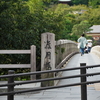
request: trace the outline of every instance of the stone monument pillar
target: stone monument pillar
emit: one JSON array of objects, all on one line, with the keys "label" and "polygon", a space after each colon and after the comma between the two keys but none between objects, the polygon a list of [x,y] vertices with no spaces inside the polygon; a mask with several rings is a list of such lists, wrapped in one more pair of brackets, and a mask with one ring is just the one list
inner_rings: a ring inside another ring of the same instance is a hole
[{"label": "stone monument pillar", "polygon": [[[41,36],[41,71],[50,70],[56,69],[55,68],[55,34],[47,32],[48,33],[43,33]],[[44,73],[46,74],[41,74],[41,78],[43,79],[46,78],[50,78],[55,77],[55,73]],[[42,86],[50,86],[54,85],[54,81],[44,81],[46,82],[42,82],[41,85]]]}]

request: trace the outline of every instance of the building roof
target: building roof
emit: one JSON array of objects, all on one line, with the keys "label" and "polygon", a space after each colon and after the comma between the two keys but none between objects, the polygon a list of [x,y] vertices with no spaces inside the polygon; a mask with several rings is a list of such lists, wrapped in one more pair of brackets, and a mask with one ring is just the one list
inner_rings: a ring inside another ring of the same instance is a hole
[{"label": "building roof", "polygon": [[86,33],[100,33],[100,25],[94,25],[91,27],[89,28],[93,30],[90,31]]},{"label": "building roof", "polygon": [[57,0],[60,2],[70,2],[72,0]]}]

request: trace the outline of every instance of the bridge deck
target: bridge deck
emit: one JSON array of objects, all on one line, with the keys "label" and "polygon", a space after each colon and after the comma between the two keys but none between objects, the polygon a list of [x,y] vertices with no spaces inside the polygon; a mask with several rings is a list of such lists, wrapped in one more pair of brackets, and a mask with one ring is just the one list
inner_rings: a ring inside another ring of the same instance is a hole
[{"label": "bridge deck", "polygon": [[[98,64],[96,65],[100,64],[100,59],[98,57],[91,53],[87,54],[84,54],[82,57],[80,54],[76,54],[76,55],[72,57],[68,63],[65,68],[78,67],[80,66],[80,63],[86,63],[86,65],[94,65]],[[65,79],[59,82],[59,85],[63,85],[67,83],[68,84],[75,83],[76,82],[80,82],[80,79],[78,78],[74,78],[70,79]],[[62,76],[76,75],[80,74],[80,70],[74,70],[72,71],[67,71],[63,72]],[[100,68],[98,67],[94,68],[91,68],[87,69],[87,73],[91,73],[100,72]],[[96,76],[88,77],[87,76],[87,81],[92,81],[96,79],[97,81],[97,79],[100,80],[100,75],[94,75]]]},{"label": "bridge deck", "polygon": [[[20,100],[18,99],[23,100],[81,100],[80,86],[74,86],[72,87],[68,87],[56,89],[46,90],[42,91],[38,93],[28,93],[17,95],[15,95],[15,99],[13,100]],[[79,54],[74,55],[70,60],[66,66],[65,68],[75,67],[79,67],[80,65],[80,63],[86,63],[87,65],[91,65],[100,64],[100,59],[96,56],[95,55],[90,53],[91,54],[86,54],[82,56]],[[87,89],[88,89],[87,91],[88,95],[87,100],[100,100],[100,97],[99,84],[93,84],[95,85],[91,84],[93,85],[88,85]],[[74,78],[76,79],[69,79],[61,80],[58,84],[58,85],[73,83],[78,82],[81,80],[78,78]],[[68,72],[63,72],[62,76],[71,75],[75,75],[80,73],[80,71],[76,71],[70,72],[70,71]],[[92,69],[88,69],[87,72],[94,72],[99,71],[100,73],[100,68],[90,68]],[[88,80],[91,80],[100,79],[100,76],[94,76],[92,77],[88,77],[87,81]],[[7,100],[5,96],[1,96],[3,97],[0,97],[0,100]]]}]

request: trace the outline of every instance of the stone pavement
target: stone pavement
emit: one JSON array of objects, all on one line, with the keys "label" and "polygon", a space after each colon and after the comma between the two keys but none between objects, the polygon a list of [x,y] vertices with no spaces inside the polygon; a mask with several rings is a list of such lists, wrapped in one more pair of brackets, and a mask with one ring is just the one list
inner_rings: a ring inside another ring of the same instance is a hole
[{"label": "stone pavement", "polygon": [[[81,100],[81,97],[80,86],[71,86],[73,87],[68,87],[56,89],[45,90],[41,91],[26,93],[22,94],[18,94],[13,97],[15,97],[14,100],[20,100],[18,99],[23,100]],[[79,54],[74,55],[71,59],[70,59],[65,68],[78,67],[80,66],[80,63],[86,63],[87,65],[91,65],[100,64],[100,59],[96,56],[95,55],[90,53],[91,54],[86,54],[82,56]],[[97,84],[92,84],[87,86],[87,100],[100,100],[100,85],[99,83]],[[78,78],[74,78],[72,79],[68,79],[60,80],[58,84],[59,85],[69,84],[72,83],[76,83],[80,82],[80,79]],[[62,76],[66,76],[69,75],[67,76],[73,75],[80,74],[80,71],[78,70],[76,70],[71,72],[72,71],[63,72]],[[87,77],[88,82],[89,81],[91,81],[97,79],[95,80],[100,80],[100,75],[95,75],[97,76]],[[87,69],[87,73],[97,72],[99,71],[100,73],[100,68],[98,67],[99,68],[95,68]],[[7,100],[7,97],[5,96],[0,96],[0,100]]]}]

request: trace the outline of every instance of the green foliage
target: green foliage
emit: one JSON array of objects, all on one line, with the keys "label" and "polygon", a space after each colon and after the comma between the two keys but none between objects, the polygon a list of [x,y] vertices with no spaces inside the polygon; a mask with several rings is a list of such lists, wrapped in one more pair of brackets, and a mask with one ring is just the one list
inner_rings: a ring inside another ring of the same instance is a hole
[{"label": "green foliage", "polygon": [[61,48],[61,53],[63,54],[65,52],[65,48]]},{"label": "green foliage", "polygon": [[94,8],[98,8],[100,4],[100,0],[89,0],[89,6],[90,6]]},{"label": "green foliage", "polygon": [[[60,39],[60,37],[61,31],[65,29],[65,24],[64,19],[65,19],[63,15],[61,14],[62,13],[58,14],[55,12],[51,12],[50,10],[46,12],[44,12],[44,16],[43,14],[44,18],[43,20],[42,18],[42,20],[44,24],[45,25],[43,29],[46,29],[43,31],[48,32],[55,33],[56,39],[56,40]],[[43,25],[42,24],[42,26],[43,26]]]},{"label": "green foliage", "polygon": [[100,15],[99,10],[100,12],[100,7],[93,9],[89,9],[88,14],[88,19],[90,24],[93,25],[100,25]]},{"label": "green foliage", "polygon": [[72,30],[72,28],[74,24],[73,25],[74,19],[73,17],[75,17],[71,14],[67,14],[65,17],[65,26],[63,27],[65,27],[63,31],[62,32],[61,36],[59,36],[63,39],[65,36],[66,35],[70,34]]},{"label": "green foliage", "polygon": [[[22,1],[14,2],[2,2],[0,5],[0,6],[2,9],[1,13],[0,14],[0,24],[1,22],[0,29],[0,42],[3,44],[0,44],[0,49],[21,49],[30,49],[31,44],[32,45],[36,45],[37,50],[36,54],[37,66],[37,70],[40,70],[41,60],[41,45],[40,47],[41,41],[41,33],[48,32],[56,33],[56,39],[59,39],[60,37],[61,31],[64,30],[64,18],[62,14],[58,14],[53,12],[49,10],[45,11],[41,1],[39,0],[35,2],[31,2],[33,1],[31,0],[27,2],[20,2]],[[1,65],[3,63],[11,64],[20,63],[20,64],[25,63],[30,63],[29,58],[30,60],[30,56],[28,55],[0,55],[0,61]],[[2,74],[7,74],[7,70]],[[21,69],[19,70],[23,72],[23,69]],[[16,72],[18,73],[17,69]],[[2,68],[1,71],[3,70],[4,71]],[[32,6],[35,5],[34,7]]]},{"label": "green foliage", "polygon": [[50,6],[58,3],[58,0],[43,0],[44,4],[45,5],[50,7]]},{"label": "green foliage", "polygon": [[79,5],[79,4],[83,4],[88,5],[89,0],[72,0],[72,4]]},{"label": "green foliage", "polygon": [[28,0],[27,4],[31,13],[33,13],[35,11],[41,10],[43,6],[43,4],[42,0]]},{"label": "green foliage", "polygon": [[62,35],[61,39],[65,39],[75,41],[77,41],[78,37],[78,35],[72,34],[62,34]]},{"label": "green foliage", "polygon": [[89,31],[90,31],[89,26],[90,28],[90,23],[89,25],[88,21],[83,21],[79,24],[74,25],[72,29],[72,33],[79,36],[84,33],[84,34]]}]

